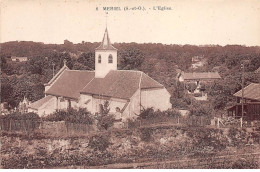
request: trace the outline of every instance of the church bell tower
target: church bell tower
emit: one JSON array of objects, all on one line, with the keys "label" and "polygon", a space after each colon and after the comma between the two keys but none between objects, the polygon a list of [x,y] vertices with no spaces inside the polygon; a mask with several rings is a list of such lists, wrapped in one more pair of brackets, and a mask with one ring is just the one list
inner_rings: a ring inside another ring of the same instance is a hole
[{"label": "church bell tower", "polygon": [[100,46],[99,47],[95,49],[95,77],[98,78],[103,78],[107,75],[110,70],[117,70],[117,49],[113,47],[110,41],[108,33],[107,28],[106,28],[103,39]]}]

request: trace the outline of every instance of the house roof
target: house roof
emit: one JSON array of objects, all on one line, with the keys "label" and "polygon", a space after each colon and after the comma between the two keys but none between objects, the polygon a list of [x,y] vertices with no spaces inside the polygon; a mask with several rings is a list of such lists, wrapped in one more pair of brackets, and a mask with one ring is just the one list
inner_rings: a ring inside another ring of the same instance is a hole
[{"label": "house roof", "polygon": [[162,85],[148,76],[144,73],[140,71],[122,70],[112,70],[103,78],[95,78],[88,84],[82,89],[81,93],[91,94],[111,97],[125,99],[130,99],[133,95],[139,88],[144,89],[159,88],[163,88],[163,85]]},{"label": "house roof", "polygon": [[38,110],[42,105],[46,103],[52,98],[54,97],[49,95],[45,97],[35,102],[34,102],[27,107]]},{"label": "house roof", "polygon": [[[244,98],[249,99],[260,101],[260,83],[251,83],[251,84],[244,88]],[[234,94],[234,96],[238,97],[242,97],[242,90],[239,91]]]},{"label": "house roof", "polygon": [[64,71],[60,76],[53,84],[45,93],[50,95],[54,95],[59,96],[68,97],[76,99],[78,99],[80,95],[80,90],[85,86],[93,79],[95,74],[93,71],[79,70],[64,70]]},{"label": "house roof", "polygon": [[184,73],[183,76],[184,80],[203,79],[221,79],[221,78],[218,72],[196,72],[192,73]]},{"label": "house roof", "polygon": [[111,42],[109,37],[107,28],[106,28],[103,39],[100,46],[95,49],[98,50],[118,50],[112,46]]}]

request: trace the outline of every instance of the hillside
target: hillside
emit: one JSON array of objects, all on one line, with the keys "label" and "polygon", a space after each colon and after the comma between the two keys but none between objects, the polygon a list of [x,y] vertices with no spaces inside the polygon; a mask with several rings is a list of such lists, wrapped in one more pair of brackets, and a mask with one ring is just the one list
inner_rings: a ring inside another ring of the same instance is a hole
[{"label": "hillside", "polygon": [[[118,69],[124,69],[141,70],[159,82],[166,86],[166,87],[172,95],[172,102],[174,106],[185,106],[189,103],[183,90],[175,80],[177,68],[183,71],[194,71],[190,67],[192,62],[191,59],[195,56],[204,56],[206,63],[203,67],[196,69],[195,71],[207,71],[218,70],[223,80],[211,87],[211,95],[218,97],[223,103],[215,108],[223,109],[228,103],[232,101],[232,94],[241,88],[241,72],[240,65],[242,60],[248,59],[249,61],[245,68],[246,74],[246,86],[251,82],[259,82],[259,77],[253,73],[260,65],[260,47],[248,47],[237,45],[217,46],[172,45],[156,44],[118,43],[113,44],[118,50],[119,61]],[[94,68],[94,50],[100,43],[93,43],[83,42],[79,44],[74,44],[68,41],[64,41],[64,44],[48,44],[22,41],[20,42],[15,41],[0,44],[1,48],[1,102],[7,102],[11,108],[16,107],[25,95],[31,101],[35,101],[44,96],[44,88],[43,84],[49,81],[52,77],[54,68],[56,73],[62,67],[64,58],[67,60],[67,64],[70,69],[90,70]],[[10,56],[25,56],[30,59],[26,62],[12,62]],[[224,90],[220,94],[217,89]]]}]

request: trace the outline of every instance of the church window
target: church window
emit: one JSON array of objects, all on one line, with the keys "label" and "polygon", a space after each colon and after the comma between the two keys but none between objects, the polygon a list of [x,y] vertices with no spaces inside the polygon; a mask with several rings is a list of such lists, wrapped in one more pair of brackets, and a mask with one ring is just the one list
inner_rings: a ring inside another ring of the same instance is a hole
[{"label": "church window", "polygon": [[113,58],[111,54],[110,54],[108,59],[108,63],[113,63]]},{"label": "church window", "polygon": [[98,58],[98,63],[101,63],[101,55],[99,55]]}]

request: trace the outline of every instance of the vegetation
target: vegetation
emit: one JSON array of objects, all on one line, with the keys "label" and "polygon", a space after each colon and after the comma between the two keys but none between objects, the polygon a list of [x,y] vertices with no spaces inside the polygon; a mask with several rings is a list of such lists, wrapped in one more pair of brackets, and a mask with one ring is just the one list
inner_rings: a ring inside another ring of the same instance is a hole
[{"label": "vegetation", "polygon": [[109,102],[107,101],[105,101],[104,104],[105,105],[101,104],[100,105],[100,112],[98,113],[96,118],[98,122],[97,121],[97,125],[100,130],[105,130],[103,129],[107,130],[114,125],[115,119],[113,114],[109,114],[110,109],[109,106]]},{"label": "vegetation", "polygon": [[60,121],[64,121],[68,122],[75,123],[89,124],[89,125],[93,124],[93,118],[91,117],[91,113],[86,110],[87,109],[81,108],[78,110],[73,109],[71,108],[72,109],[58,111],[45,117],[43,117],[43,120],[48,121],[56,121],[54,122]]}]

